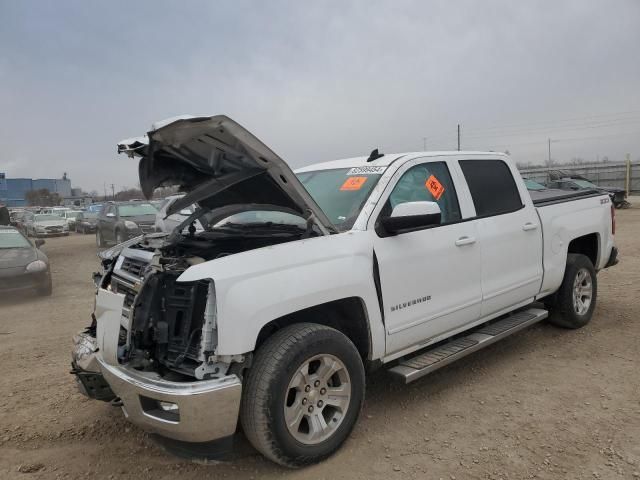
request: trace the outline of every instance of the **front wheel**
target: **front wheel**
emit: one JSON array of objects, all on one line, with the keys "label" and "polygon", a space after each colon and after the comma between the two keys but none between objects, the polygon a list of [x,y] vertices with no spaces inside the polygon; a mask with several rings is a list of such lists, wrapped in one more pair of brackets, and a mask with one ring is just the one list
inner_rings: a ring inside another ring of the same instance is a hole
[{"label": "front wheel", "polygon": [[289,326],[277,332],[259,348],[245,380],[241,409],[241,423],[246,436],[255,448],[268,458],[282,465],[293,467],[303,466],[323,460],[336,451],[346,439],[355,425],[364,401],[365,379],[363,363],[358,351],[352,342],[343,334],[335,329],[320,325],[306,323]]},{"label": "front wheel", "polygon": [[587,256],[580,254],[568,254],[564,278],[562,284],[549,305],[550,311],[549,322],[562,328],[576,329],[585,326],[591,319],[596,306],[597,290],[597,278],[595,269],[591,261]]}]

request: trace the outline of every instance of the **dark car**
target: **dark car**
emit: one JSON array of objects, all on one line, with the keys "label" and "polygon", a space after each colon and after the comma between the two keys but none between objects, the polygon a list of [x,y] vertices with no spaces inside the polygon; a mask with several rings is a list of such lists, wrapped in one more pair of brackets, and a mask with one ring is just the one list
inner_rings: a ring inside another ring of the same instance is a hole
[{"label": "dark car", "polygon": [[547,183],[547,187],[565,190],[596,190],[603,193],[607,193],[610,197],[612,202],[616,208],[619,208],[628,205],[626,198],[626,191],[620,188],[612,187],[599,186],[583,178],[563,178],[561,179],[552,180]]},{"label": "dark car", "polygon": [[35,240],[35,245],[14,227],[0,226],[0,293],[4,298],[8,292],[27,290],[33,290],[42,295],[51,295],[52,286],[49,262],[45,254],[39,248],[45,240]]},{"label": "dark car", "polygon": [[151,203],[140,201],[132,201],[128,202],[113,202],[106,204],[100,212],[97,219],[96,242],[99,247],[103,247],[110,243],[118,244],[142,234],[154,232],[154,227],[157,210]]},{"label": "dark car", "polygon": [[81,233],[85,234],[89,233],[93,233],[96,231],[98,212],[85,211],[78,213],[75,219],[75,230],[77,233]]}]

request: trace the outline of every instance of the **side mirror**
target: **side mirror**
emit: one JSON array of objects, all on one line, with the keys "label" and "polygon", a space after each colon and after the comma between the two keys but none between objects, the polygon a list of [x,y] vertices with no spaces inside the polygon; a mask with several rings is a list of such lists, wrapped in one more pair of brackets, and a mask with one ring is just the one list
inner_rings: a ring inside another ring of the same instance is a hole
[{"label": "side mirror", "polygon": [[38,248],[45,244],[45,240],[43,239],[36,239],[35,242],[35,246]]},{"label": "side mirror", "polygon": [[381,218],[381,224],[386,233],[393,235],[405,231],[418,229],[441,224],[441,211],[439,206],[436,202],[426,201],[411,202],[401,203],[394,208],[390,216]]},{"label": "side mirror", "polygon": [[110,218],[114,218],[115,216],[115,214],[111,212],[110,212],[106,214],[106,217]]}]

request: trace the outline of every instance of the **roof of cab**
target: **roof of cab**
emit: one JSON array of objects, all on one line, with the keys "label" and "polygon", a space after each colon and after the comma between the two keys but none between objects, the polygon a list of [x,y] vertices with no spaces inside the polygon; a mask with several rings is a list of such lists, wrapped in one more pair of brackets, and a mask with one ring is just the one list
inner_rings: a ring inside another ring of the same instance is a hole
[{"label": "roof of cab", "polygon": [[499,152],[473,151],[431,151],[429,152],[409,152],[393,154],[387,154],[371,162],[367,162],[368,156],[355,157],[313,164],[296,169],[294,173],[301,173],[309,171],[349,168],[365,166],[371,166],[386,167],[398,160],[402,159],[402,163],[416,158],[427,157],[456,156],[498,156],[502,157],[507,156],[503,153]]}]

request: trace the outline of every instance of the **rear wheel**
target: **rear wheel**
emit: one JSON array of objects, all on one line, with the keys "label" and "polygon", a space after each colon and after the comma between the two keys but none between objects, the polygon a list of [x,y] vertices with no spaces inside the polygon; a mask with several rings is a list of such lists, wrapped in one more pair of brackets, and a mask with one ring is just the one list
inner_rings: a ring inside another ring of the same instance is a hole
[{"label": "rear wheel", "polygon": [[589,258],[581,254],[569,254],[562,284],[548,305],[550,312],[549,322],[562,328],[576,329],[585,326],[591,319],[596,305],[597,291],[597,278],[595,269]]},{"label": "rear wheel", "polygon": [[343,333],[329,327],[308,323],[289,326],[276,333],[259,348],[251,368],[246,376],[241,408],[241,423],[246,436],[255,448],[268,458],[285,466],[296,467],[318,462],[334,453],[348,437],[359,415],[364,398],[365,378],[362,360],[355,346]]}]

